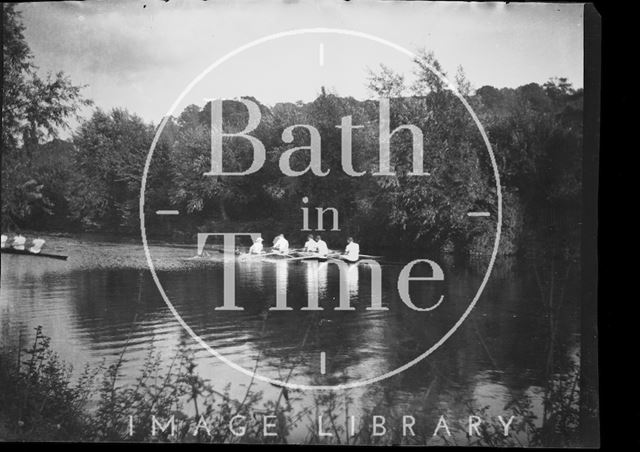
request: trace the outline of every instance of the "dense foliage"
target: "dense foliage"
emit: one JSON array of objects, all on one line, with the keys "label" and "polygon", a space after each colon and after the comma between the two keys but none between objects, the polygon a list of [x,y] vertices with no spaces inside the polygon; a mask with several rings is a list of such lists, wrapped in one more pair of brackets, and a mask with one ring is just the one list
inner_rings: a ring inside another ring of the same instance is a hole
[{"label": "dense foliage", "polygon": [[46,139],[56,136],[59,130],[67,127],[67,120],[76,114],[78,107],[92,103],[83,99],[80,93],[81,87],[73,85],[69,78],[63,73],[49,74],[44,78],[37,74],[36,69],[32,62],[32,55],[23,35],[24,29],[14,4],[2,3],[3,77],[2,102],[2,141],[0,151],[2,163],[2,229],[20,227],[37,205],[41,210],[52,206],[49,199],[44,197],[42,190],[48,184],[55,184],[55,178],[38,173],[34,168],[43,151],[40,146]]},{"label": "dense foliage", "polygon": [[[360,101],[323,92],[311,103],[280,103],[270,108],[249,97],[261,109],[261,123],[251,134],[261,140],[267,151],[266,163],[259,172],[243,177],[203,175],[211,166],[211,105],[191,105],[167,122],[152,160],[145,198],[147,209],[176,209],[186,214],[170,223],[149,221],[148,229],[153,233],[191,240],[196,231],[245,230],[270,235],[284,231],[296,242],[302,240],[301,199],[308,196],[312,229],[316,222],[315,207],[335,207],[340,215],[340,231],[327,233],[330,242],[342,243],[346,235],[353,235],[368,249],[410,251],[434,250],[489,253],[496,228],[492,220],[468,220],[468,211],[488,211],[494,219],[497,214],[496,191],[492,167],[480,133],[460,100],[428,69],[434,67],[443,72],[432,53],[421,52],[416,59],[416,82],[405,87],[405,77],[384,66],[370,74],[369,87],[375,97],[390,96],[390,131],[403,124],[416,124],[424,133],[424,167],[430,176],[412,176],[412,135],[406,130],[395,133],[391,142],[391,176],[372,176],[379,168],[379,101]],[[35,75],[15,10],[3,5],[5,70],[3,113],[2,215],[4,228],[96,230],[135,234],[138,230],[138,208],[142,171],[156,128],[121,108],[106,112],[98,109],[74,131],[72,142],[55,141],[44,143],[83,102],[78,91],[62,73],[45,81]],[[514,89],[485,86],[473,91],[461,68],[453,79],[482,122],[491,141],[502,180],[503,204],[503,253],[517,252],[532,235],[544,235],[550,222],[575,231],[580,209],[583,93],[561,78],[540,85],[533,83]],[[294,129],[290,142],[283,140],[286,127],[303,123],[316,127],[321,138],[322,170],[330,173],[322,178],[309,172],[297,177],[285,176],[278,167],[282,154],[290,154],[292,170],[304,170],[309,164],[309,150],[289,151],[297,146],[309,146],[311,132],[301,127]],[[252,163],[252,149],[247,139],[224,140],[224,170],[243,171]],[[364,174],[355,178],[342,171],[340,117],[351,116],[354,127],[352,143],[353,170]],[[224,102],[224,131],[240,131],[247,125],[248,111],[240,102]]]},{"label": "dense foliage", "polygon": [[[31,344],[22,349],[0,348],[0,440],[17,441],[99,441],[233,443],[288,443],[321,444],[390,445],[394,444],[427,445],[570,447],[593,445],[589,438],[581,435],[578,418],[579,390],[578,386],[579,366],[573,364],[566,373],[552,373],[543,395],[543,405],[548,408],[541,413],[534,407],[531,393],[517,393],[504,408],[505,417],[517,416],[506,437],[498,420],[489,415],[489,406],[480,406],[471,399],[464,399],[469,411],[485,419],[477,434],[469,437],[466,427],[451,419],[451,437],[442,428],[436,433],[438,416],[449,413],[422,393],[407,400],[407,406],[416,419],[414,435],[405,435],[400,427],[402,415],[388,403],[387,395],[383,389],[374,406],[365,408],[350,433],[344,417],[346,413],[354,413],[357,402],[349,392],[317,392],[305,408],[297,408],[304,397],[303,393],[282,388],[271,398],[266,398],[252,380],[241,399],[231,398],[229,385],[221,392],[214,387],[217,382],[199,376],[195,354],[182,342],[171,360],[150,346],[143,365],[133,382],[123,382],[123,368],[128,350],[126,344],[117,360],[93,368],[88,366],[78,374],[52,350],[49,339],[38,326]],[[371,420],[373,414],[384,416],[389,427],[388,433],[382,436],[374,435]],[[233,435],[228,425],[235,416],[243,416],[244,435]],[[276,416],[275,436],[264,436],[264,419],[266,415]],[[332,432],[331,436],[319,436],[318,415],[322,415],[325,425],[322,430]],[[291,438],[296,427],[308,433]],[[432,387],[438,380],[437,374],[432,381]]]}]

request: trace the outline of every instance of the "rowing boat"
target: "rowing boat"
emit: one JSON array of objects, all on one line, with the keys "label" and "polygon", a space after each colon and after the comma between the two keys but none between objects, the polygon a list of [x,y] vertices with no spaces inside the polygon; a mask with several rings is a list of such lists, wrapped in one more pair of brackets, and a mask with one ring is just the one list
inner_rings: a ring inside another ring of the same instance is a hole
[{"label": "rowing boat", "polygon": [[302,256],[296,259],[307,262],[326,262],[329,258],[330,257],[324,256],[314,255],[316,256]]},{"label": "rowing boat", "polygon": [[296,261],[319,261],[323,262],[328,260],[330,256],[321,256],[316,253],[293,251],[289,253],[272,252],[257,254],[242,254],[239,256],[241,260],[252,260],[277,261],[295,262]]},{"label": "rowing boat", "polygon": [[34,253],[26,249],[22,250],[8,247],[4,248],[0,248],[0,252],[6,254],[10,254],[25,255],[37,257],[45,257],[62,260],[67,260],[68,256],[64,255],[53,254],[45,253],[39,252],[41,253]]},{"label": "rowing boat", "polygon": [[323,262],[328,260],[328,256],[322,256],[316,253],[311,252],[307,252],[301,251],[303,252],[298,252],[292,253],[292,257],[288,260],[299,261],[321,261]]},{"label": "rowing boat", "polygon": [[[346,259],[340,252],[335,252],[331,253],[326,256],[322,256],[316,253],[300,251],[292,251],[289,253],[271,252],[256,254],[244,253],[240,253],[236,251],[235,254],[241,261],[250,261],[283,262],[311,262],[342,261],[351,264],[356,264],[360,259],[354,261]],[[201,255],[188,258],[182,258],[182,260],[197,261],[220,261],[220,259],[207,255]],[[378,259],[382,256],[360,255],[360,258],[371,259]]]},{"label": "rowing boat", "polygon": [[296,257],[294,256],[295,255],[276,252],[272,252],[270,253],[266,253],[262,255],[258,255],[256,256],[267,257],[271,259],[282,260],[286,260]]}]

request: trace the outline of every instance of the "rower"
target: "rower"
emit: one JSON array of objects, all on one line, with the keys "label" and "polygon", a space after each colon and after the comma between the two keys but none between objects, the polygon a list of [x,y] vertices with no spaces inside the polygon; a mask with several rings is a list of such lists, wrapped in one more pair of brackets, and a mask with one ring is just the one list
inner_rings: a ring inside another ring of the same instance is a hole
[{"label": "rower", "polygon": [[41,249],[45,242],[45,240],[43,239],[38,238],[33,240],[32,241],[32,245],[29,249],[30,252],[36,254],[40,253]]},{"label": "rower", "polygon": [[272,249],[282,254],[288,254],[289,250],[289,243],[287,239],[285,238],[283,234],[279,234],[281,235],[277,236],[273,246]]},{"label": "rower", "polygon": [[320,235],[316,235],[317,251],[320,257],[325,257],[329,254],[329,250],[327,245],[325,241],[323,240],[322,239]]},{"label": "rower", "polygon": [[25,246],[26,239],[23,235],[19,235],[14,237],[12,245],[14,249],[19,250],[24,250]]},{"label": "rower", "polygon": [[263,246],[263,240],[261,237],[257,237],[252,245],[249,250],[249,254],[260,254],[264,253]]},{"label": "rower", "polygon": [[1,237],[1,248],[5,248],[6,247],[7,239],[8,241],[8,236],[4,234],[2,234]]},{"label": "rower", "polygon": [[314,253],[318,251],[318,245],[316,241],[314,239],[312,234],[309,234],[307,238],[308,239],[304,246],[304,251],[307,252]]},{"label": "rower", "polygon": [[348,262],[355,262],[359,260],[359,254],[360,250],[359,245],[354,241],[352,237],[348,237],[347,241],[347,245],[345,249],[345,254],[339,256],[344,260]]}]

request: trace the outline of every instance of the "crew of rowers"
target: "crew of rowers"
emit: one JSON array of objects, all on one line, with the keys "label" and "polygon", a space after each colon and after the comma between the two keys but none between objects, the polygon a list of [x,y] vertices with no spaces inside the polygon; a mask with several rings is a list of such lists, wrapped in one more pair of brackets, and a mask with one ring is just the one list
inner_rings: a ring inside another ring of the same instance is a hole
[{"label": "crew of rowers", "polygon": [[[27,247],[26,244],[27,241],[25,237],[21,235],[17,235],[13,237],[11,241],[8,236],[2,233],[1,238],[1,248],[8,248],[10,247],[17,250],[24,251],[25,249],[32,253],[36,254],[40,253],[41,249],[45,242],[45,240],[38,238],[31,240],[31,246]],[[10,241],[11,243],[9,247]]]},{"label": "crew of rowers", "polygon": [[[326,242],[318,235],[314,236],[309,233],[302,252],[316,254],[322,258],[327,258],[330,252]],[[359,245],[355,243],[352,237],[347,238],[347,245],[344,254],[337,256],[345,261],[354,262],[358,261],[360,252]],[[272,245],[272,251],[281,254],[289,254],[289,243],[282,233],[274,238]],[[249,254],[265,254],[262,237],[257,237],[249,250]]]}]

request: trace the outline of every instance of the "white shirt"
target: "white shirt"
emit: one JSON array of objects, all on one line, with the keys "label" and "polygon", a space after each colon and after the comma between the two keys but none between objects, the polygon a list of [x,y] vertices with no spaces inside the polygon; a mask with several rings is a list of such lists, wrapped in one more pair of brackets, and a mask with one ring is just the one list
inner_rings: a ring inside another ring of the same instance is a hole
[{"label": "white shirt", "polygon": [[356,242],[351,242],[346,246],[345,251],[347,258],[354,261],[359,259],[359,244],[355,243]]},{"label": "white shirt", "polygon": [[324,256],[328,255],[329,251],[326,242],[321,239],[317,242],[317,250],[319,254],[319,255]]},{"label": "white shirt", "polygon": [[8,239],[8,237],[6,235],[2,234],[1,237],[1,246],[4,248]]},{"label": "white shirt", "polygon": [[14,237],[13,242],[13,247],[16,249],[23,250],[25,245],[26,239],[25,237],[19,235],[19,236]]},{"label": "white shirt", "polygon": [[42,250],[41,249],[45,242],[45,240],[41,239],[34,239],[32,242],[32,246],[29,250],[33,253],[38,253]]},{"label": "white shirt", "polygon": [[309,239],[305,244],[305,250],[309,252],[313,252],[317,251],[318,247],[318,245],[316,241],[312,239]]},{"label": "white shirt", "polygon": [[289,249],[289,242],[283,237],[282,237],[274,244],[273,248],[281,252],[282,253],[288,253]]},{"label": "white shirt", "polygon": [[251,254],[259,254],[263,252],[263,243],[261,242],[256,242],[250,247],[249,252]]}]

